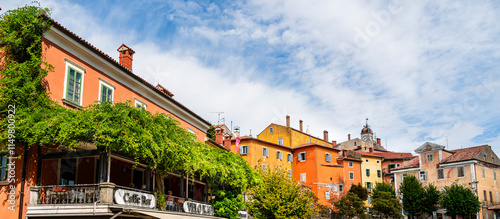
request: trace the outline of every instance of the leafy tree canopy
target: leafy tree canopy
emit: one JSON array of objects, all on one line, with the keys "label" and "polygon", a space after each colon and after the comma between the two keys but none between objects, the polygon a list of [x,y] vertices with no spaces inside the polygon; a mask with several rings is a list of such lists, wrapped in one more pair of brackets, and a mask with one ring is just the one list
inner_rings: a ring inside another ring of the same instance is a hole
[{"label": "leafy tree canopy", "polygon": [[263,171],[261,166],[257,166],[258,171],[262,174],[262,182],[261,184],[250,189],[248,193],[251,201],[248,205],[250,213],[254,218],[264,218],[268,219],[277,218],[306,218],[312,216],[317,213],[314,204],[317,200],[313,192],[297,183],[292,179],[288,177],[288,172],[283,169],[279,169],[267,168],[267,172]]},{"label": "leafy tree canopy", "polygon": [[439,202],[442,207],[446,209],[446,215],[451,216],[462,215],[467,216],[475,214],[479,211],[481,203],[478,199],[470,189],[458,184],[455,182],[450,186],[445,186],[444,191]]},{"label": "leafy tree canopy", "polygon": [[399,218],[403,216],[400,212],[402,208],[401,204],[397,198],[394,190],[393,186],[387,183],[383,182],[384,183],[377,183],[373,191],[372,196],[372,210],[382,217],[386,217]]},{"label": "leafy tree canopy", "polygon": [[432,184],[430,184],[424,187],[423,206],[423,212],[427,213],[429,215],[433,215],[433,211],[434,212],[438,210],[438,202],[440,197],[440,193],[437,189],[437,187]]},{"label": "leafy tree canopy", "polygon": [[424,190],[421,184],[418,180],[414,175],[405,175],[404,179],[399,190],[402,198],[403,209],[411,216],[413,216],[421,213],[423,209],[422,210]]},{"label": "leafy tree canopy", "polygon": [[364,218],[365,216],[365,208],[363,200],[362,200],[353,192],[349,191],[348,193],[335,202],[334,203],[336,211],[341,215],[345,217],[352,218],[356,216],[360,218]]},{"label": "leafy tree canopy", "polygon": [[349,191],[350,192],[356,194],[362,201],[366,201],[368,197],[368,190],[359,183],[357,185],[355,184],[352,185]]}]

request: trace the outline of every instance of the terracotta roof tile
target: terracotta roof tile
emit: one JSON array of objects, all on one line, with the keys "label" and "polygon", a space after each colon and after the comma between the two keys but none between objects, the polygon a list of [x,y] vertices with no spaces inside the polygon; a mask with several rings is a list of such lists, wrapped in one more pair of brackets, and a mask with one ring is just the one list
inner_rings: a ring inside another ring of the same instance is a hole
[{"label": "terracotta roof tile", "polygon": [[366,152],[354,151],[357,153],[362,155],[363,156],[379,157],[381,158],[383,157],[374,153],[373,154],[371,153]]},{"label": "terracotta roof tile", "polygon": [[401,164],[401,166],[391,169],[392,170],[397,170],[404,169],[415,168],[419,167],[419,159],[418,157],[414,157],[413,159],[405,161]]},{"label": "terracotta roof tile", "polygon": [[454,162],[470,160],[474,158],[478,153],[482,151],[487,147],[490,147],[487,145],[481,145],[483,146],[478,146],[460,149],[455,150],[451,150],[451,151],[453,154],[441,162],[442,163],[450,163]]},{"label": "terracotta roof tile", "polygon": [[411,154],[413,153],[394,152],[374,152],[374,154],[384,157],[386,159],[406,159],[415,157]]}]

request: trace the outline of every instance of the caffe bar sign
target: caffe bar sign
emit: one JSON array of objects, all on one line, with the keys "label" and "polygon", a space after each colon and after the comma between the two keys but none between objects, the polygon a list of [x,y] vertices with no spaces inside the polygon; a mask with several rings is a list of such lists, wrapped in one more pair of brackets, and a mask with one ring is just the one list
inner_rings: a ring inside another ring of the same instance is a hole
[{"label": "caffe bar sign", "polygon": [[132,206],[138,207],[149,208],[155,208],[156,204],[156,201],[154,195],[145,193],[138,192],[127,190],[121,189],[117,189],[116,191],[115,189],[114,199],[116,203],[116,204]]},{"label": "caffe bar sign", "polygon": [[214,214],[214,209],[211,205],[205,204],[189,201],[185,201],[183,205],[184,211],[188,213],[206,215],[213,216]]}]

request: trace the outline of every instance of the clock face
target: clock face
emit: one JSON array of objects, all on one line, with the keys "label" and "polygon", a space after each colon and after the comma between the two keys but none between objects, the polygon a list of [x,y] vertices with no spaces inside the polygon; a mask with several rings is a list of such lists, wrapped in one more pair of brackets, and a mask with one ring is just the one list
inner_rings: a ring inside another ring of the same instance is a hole
[{"label": "clock face", "polygon": [[365,135],[363,138],[363,141],[367,141],[368,139],[367,135],[366,137]]}]

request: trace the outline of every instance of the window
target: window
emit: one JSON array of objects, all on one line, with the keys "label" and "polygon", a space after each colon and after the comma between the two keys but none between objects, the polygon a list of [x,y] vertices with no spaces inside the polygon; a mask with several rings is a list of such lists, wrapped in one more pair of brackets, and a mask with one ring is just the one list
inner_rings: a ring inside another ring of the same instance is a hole
[{"label": "window", "polygon": [[325,153],[325,161],[327,162],[331,162],[331,154],[327,153]]},{"label": "window", "polygon": [[490,192],[489,190],[490,202],[493,203],[493,198],[491,190]]},{"label": "window", "polygon": [[484,201],[487,201],[487,194],[486,190],[483,190]]},{"label": "window", "polygon": [[330,200],[330,192],[326,191],[325,194],[325,198],[326,200]]},{"label": "window", "polygon": [[101,78],[99,78],[99,91],[100,99],[99,99],[101,103],[105,103],[108,102],[112,103],[113,101],[113,95],[115,87],[115,86]]},{"label": "window", "polygon": [[370,191],[371,193],[371,182],[366,182],[366,187],[369,193]]},{"label": "window", "polygon": [[303,183],[307,182],[306,181],[306,173],[300,173],[300,181]]},{"label": "window", "polygon": [[353,172],[349,172],[349,178],[350,180],[354,180],[354,173]]},{"label": "window", "polygon": [[136,98],[135,99],[135,107],[137,108],[141,108],[143,111],[146,110],[147,106],[148,105],[144,102]]},{"label": "window", "polygon": [[377,177],[381,177],[381,170],[377,170]]},{"label": "window", "polygon": [[400,166],[399,162],[397,165],[396,163],[396,167],[399,167]]},{"label": "window", "polygon": [[370,169],[366,169],[366,176],[370,176]]},{"label": "window", "polygon": [[433,162],[433,154],[431,153],[429,154],[427,154],[427,162],[429,163]]},{"label": "window", "polygon": [[343,185],[339,185],[339,192],[343,192]]},{"label": "window", "polygon": [[272,127],[269,128],[269,133],[273,134],[272,133],[274,132],[274,128]]},{"label": "window", "polygon": [[348,164],[349,167],[353,167],[353,162],[351,161],[349,161]]},{"label": "window", "polygon": [[355,141],[354,144],[355,147],[357,145]]},{"label": "window", "polygon": [[377,160],[376,163],[379,164],[380,164],[380,160]]},{"label": "window", "polygon": [[288,163],[292,163],[293,161],[293,157],[291,153],[287,153],[287,159]]},{"label": "window", "polygon": [[8,156],[6,155],[2,155],[0,158],[0,181],[5,181],[7,180],[8,170],[8,165],[7,167],[8,160]]},{"label": "window", "polygon": [[283,145],[283,138],[281,137],[279,138],[278,139],[278,145]]},{"label": "window", "polygon": [[276,159],[281,161],[283,156],[282,157],[282,152],[278,150],[277,149],[276,155]]},{"label": "window", "polygon": [[76,176],[75,177],[76,171],[76,159],[74,158],[70,158],[68,159],[61,159],[60,162],[60,176],[59,174],[60,180],[60,185],[74,185]]},{"label": "window", "polygon": [[187,126],[187,130],[188,132],[193,134],[196,135],[196,131],[188,127]]},{"label": "window", "polygon": [[464,171],[464,167],[463,166],[459,166],[458,168],[457,166],[457,177],[464,177],[465,176]]},{"label": "window", "polygon": [[420,171],[419,173],[419,177],[420,181],[426,181],[427,179],[426,175],[426,171]]},{"label": "window", "polygon": [[288,175],[290,179],[292,176],[292,169],[288,169],[287,172],[288,170]]},{"label": "window", "polygon": [[437,178],[440,179],[444,179],[444,170],[442,169],[437,169]]},{"label": "window", "polygon": [[365,159],[365,162],[368,163],[370,161],[367,159]]},{"label": "window", "polygon": [[269,155],[269,151],[266,147],[262,147],[262,156],[264,157],[268,157]]},{"label": "window", "polygon": [[301,152],[300,154],[299,152],[298,159],[300,161],[305,161],[306,159],[306,152]]},{"label": "window", "polygon": [[389,170],[393,168],[395,168],[395,164],[389,164],[388,166]]},{"label": "window", "polygon": [[240,147],[240,155],[247,155],[249,151],[249,147],[248,145],[244,145]]},{"label": "window", "polygon": [[481,168],[482,177],[484,180],[485,176],[485,171],[484,167]]},{"label": "window", "polygon": [[65,92],[65,99],[66,99],[77,104],[81,105],[82,94],[84,70],[81,69],[69,62],[66,62],[67,70],[67,74],[65,80],[66,80],[65,87],[66,85]]}]

